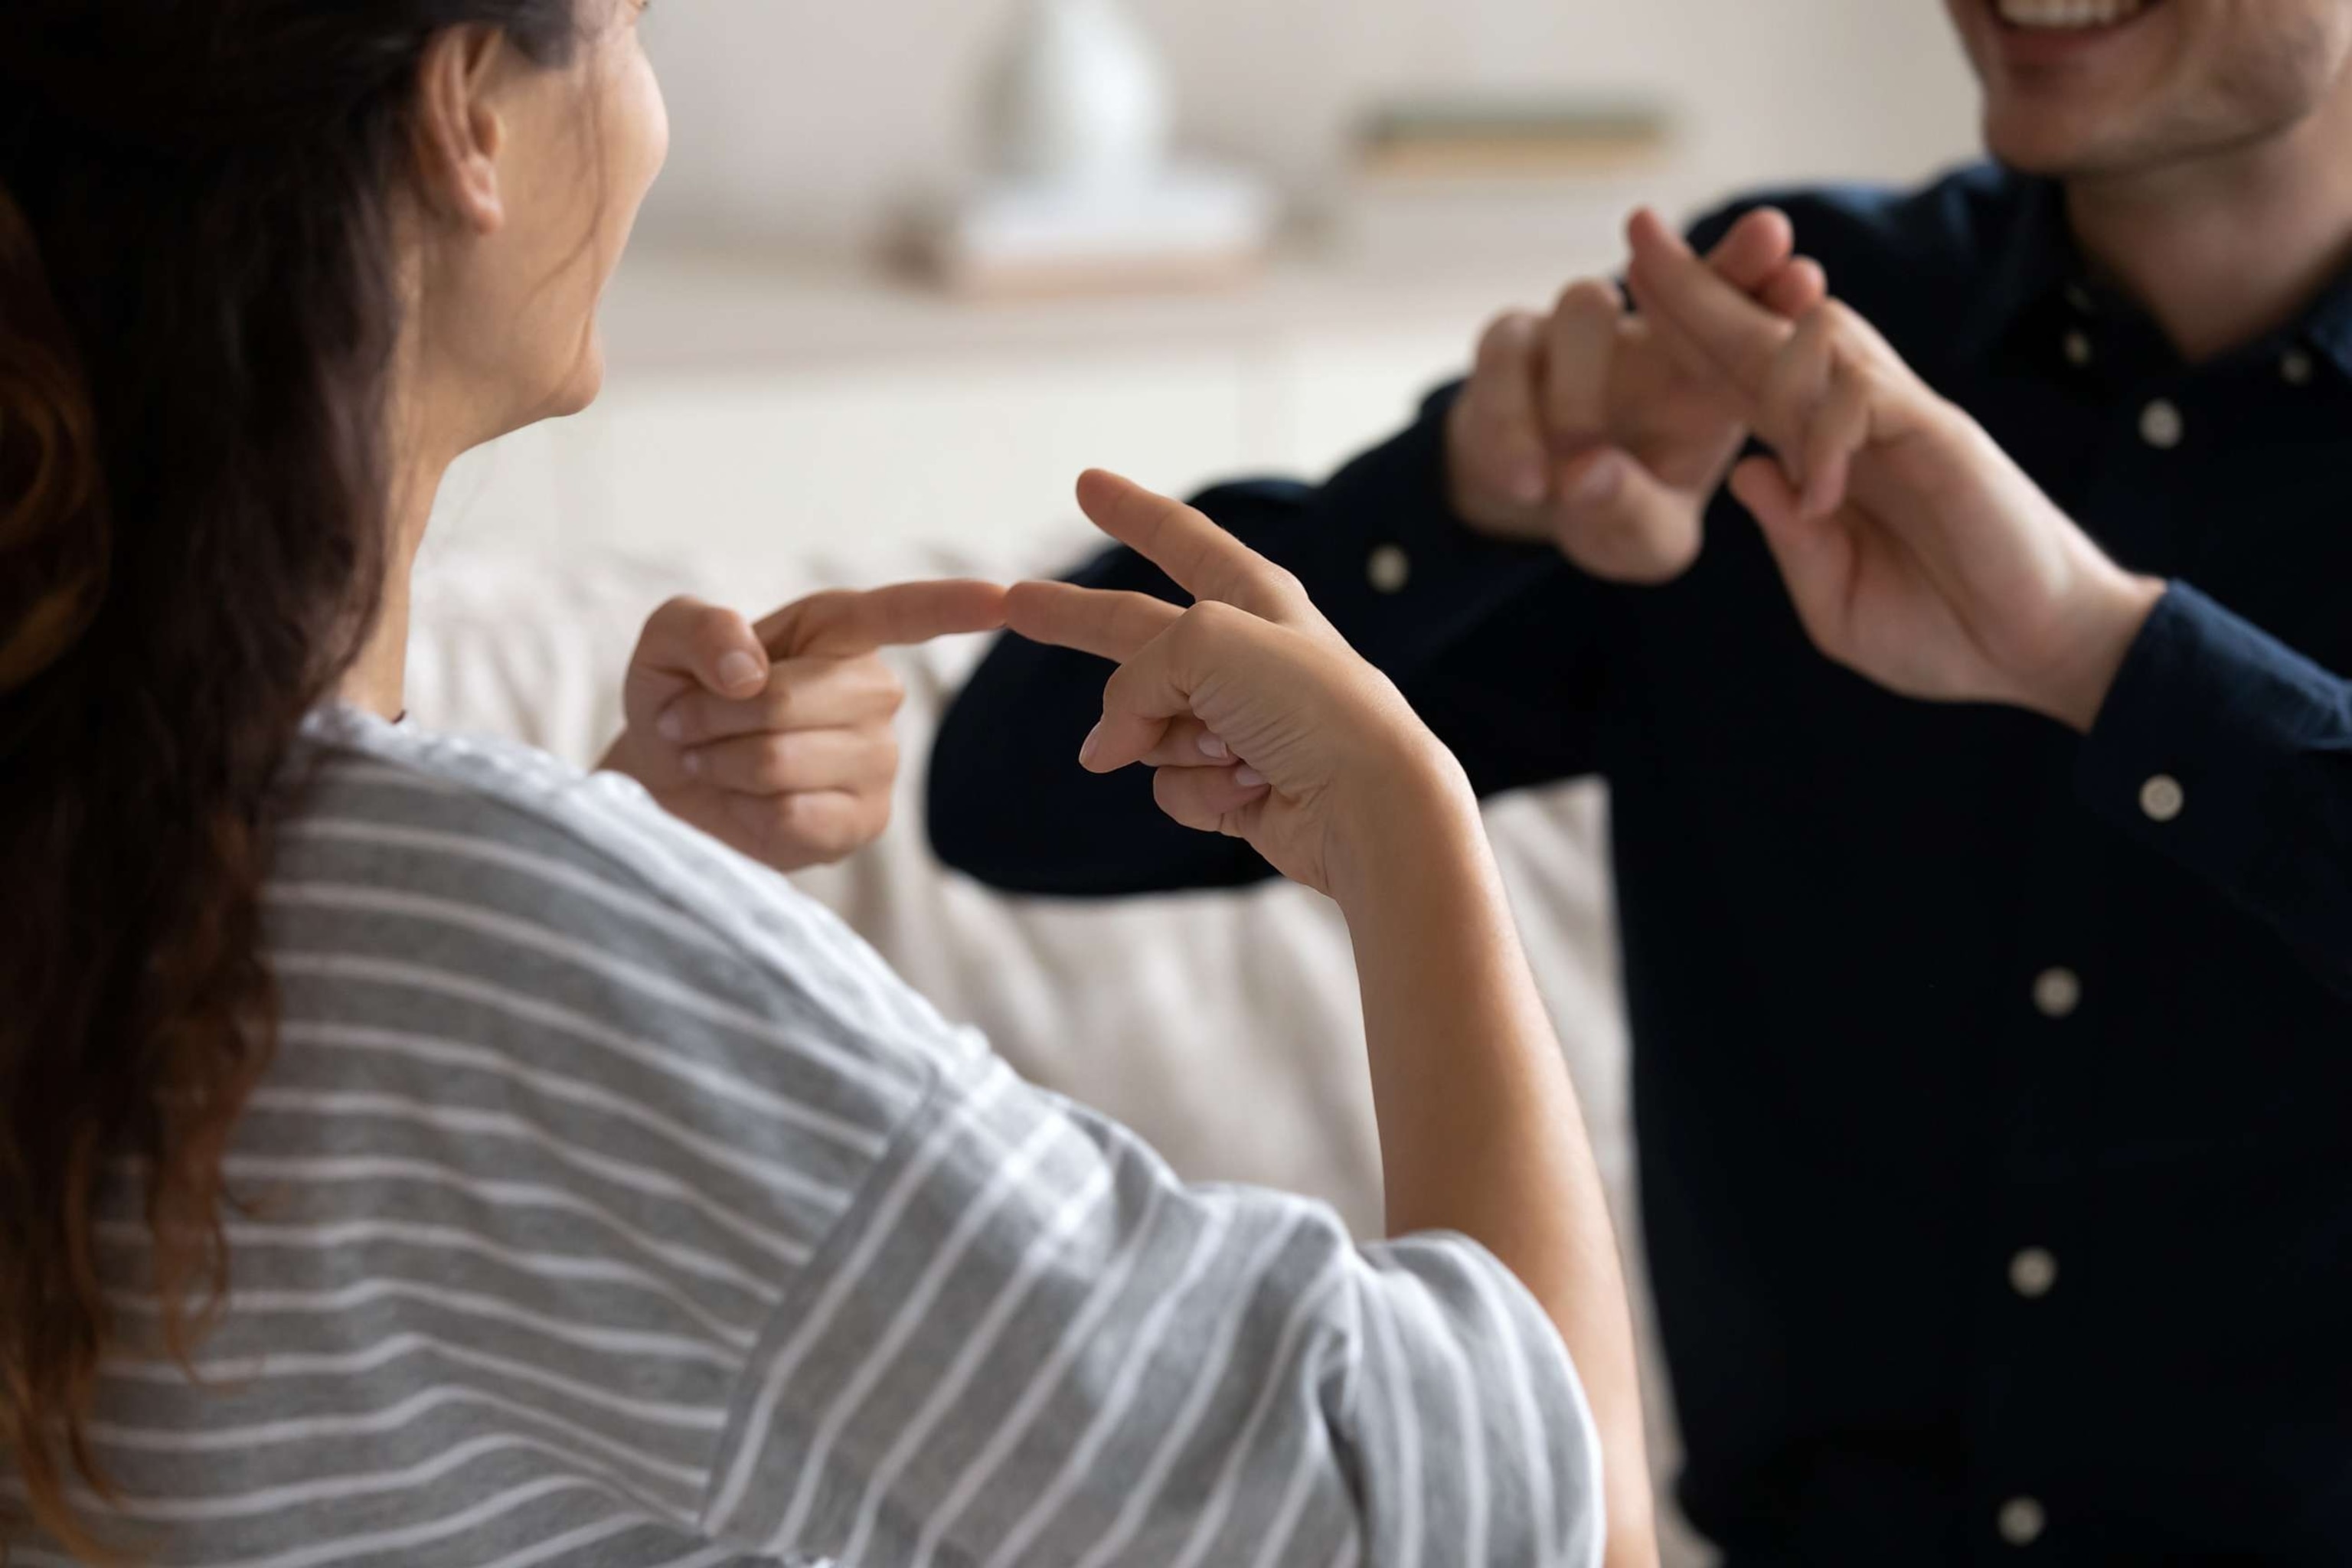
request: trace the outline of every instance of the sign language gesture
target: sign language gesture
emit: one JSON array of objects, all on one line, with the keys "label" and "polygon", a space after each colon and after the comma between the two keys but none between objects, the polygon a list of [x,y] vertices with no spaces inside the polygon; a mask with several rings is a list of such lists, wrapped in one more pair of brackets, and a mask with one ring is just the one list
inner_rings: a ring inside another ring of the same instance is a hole
[{"label": "sign language gesture", "polygon": [[1103,719],[1080,752],[1083,766],[1101,773],[1140,763],[1155,769],[1155,796],[1162,810],[1183,826],[1245,839],[1287,878],[1345,899],[1385,811],[1468,790],[1458,765],[1421,723],[1391,682],[1359,657],[1315,607],[1295,577],[1251,551],[1199,511],[1098,470],[1081,479],[1077,499],[1095,524],[1160,567],[1197,600],[1185,610],[1148,595],[1026,582],[1009,592],[1008,626],[1033,640],[1088,652],[1119,664],[1105,692]]},{"label": "sign language gesture", "polygon": [[906,584],[866,592],[829,592],[799,601],[753,626],[735,612],[684,597],[662,605],[647,622],[624,684],[627,727],[604,765],[638,779],[669,812],[776,869],[789,871],[840,859],[877,838],[888,825],[899,755],[892,722],[905,697],[902,683],[877,655],[881,648],[1003,626],[1004,589],[984,582],[946,581]]},{"label": "sign language gesture", "polygon": [[[1569,286],[1549,318],[1518,311],[1496,319],[1481,342],[1475,370],[1451,413],[1446,439],[1454,509],[1472,527],[1495,536],[1553,543],[1587,573],[1613,581],[1658,584],[1679,575],[1700,552],[1703,513],[1748,435],[1744,406],[1706,374],[1673,355],[1647,321],[1628,311],[1615,282],[1591,278]],[[1768,207],[1745,215],[1725,236],[1706,262],[1727,287],[1790,316],[1803,314],[1822,300],[1824,282],[1817,265],[1792,258],[1793,235],[1787,216]]]},{"label": "sign language gesture", "polygon": [[1759,521],[1810,637],[1829,656],[1900,694],[1943,700],[2001,702],[2033,710],[2086,732],[2164,585],[2121,570],[1959,409],[1929,390],[1864,318],[1832,300],[1791,321],[1732,287],[1701,262],[1653,213],[1633,219],[1631,287],[1643,311],[1686,368],[1715,379],[1777,458],[1744,461],[1732,475],[1732,489]]},{"label": "sign language gesture", "polygon": [[1139,763],[1154,768],[1157,802],[1181,825],[1244,838],[1286,876],[1334,896],[1347,918],[1359,964],[1391,1234],[1456,1230],[1486,1245],[1546,1307],[1585,1381],[1601,1436],[1610,1568],[1647,1568],[1657,1561],[1633,1333],[1605,1202],[1557,1041],[1528,970],[1466,776],[1391,684],[1332,630],[1291,575],[1255,553],[1196,510],[1099,471],[1080,480],[1079,503],[1101,529],[1157,564],[1197,602],[1183,609],[1147,596],[1031,582],[1010,591],[1007,623],[1021,635],[1118,661],[1081,761],[1097,773]]}]

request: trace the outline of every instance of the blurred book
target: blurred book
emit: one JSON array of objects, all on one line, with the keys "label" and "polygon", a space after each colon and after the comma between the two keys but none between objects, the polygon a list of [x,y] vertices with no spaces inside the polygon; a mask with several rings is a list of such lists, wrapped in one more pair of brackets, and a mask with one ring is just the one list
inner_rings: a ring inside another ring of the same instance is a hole
[{"label": "blurred book", "polygon": [[1231,285],[1255,275],[1272,247],[1280,205],[1267,184],[1245,173],[1209,164],[1180,162],[1152,175],[1113,183],[993,183],[920,210],[907,237],[911,258],[923,271],[956,294],[982,298],[1205,289]]},{"label": "blurred book", "polygon": [[1463,98],[1410,100],[1380,107],[1367,116],[1358,135],[1358,173],[1374,180],[1423,181],[1572,178],[1640,171],[1664,161],[1674,140],[1674,118],[1658,105],[1580,100],[1502,100]]},{"label": "blurred book", "polygon": [[1677,153],[1676,117],[1662,105],[1630,100],[1581,96],[1538,99],[1474,96],[1398,100],[1376,107],[1361,118],[1345,178],[1325,192],[1315,208],[1322,230],[1337,248],[1366,264],[1406,272],[1482,267],[1507,268],[1527,256],[1552,256],[1564,267],[1594,268],[1609,266],[1622,247],[1622,224],[1633,205],[1649,202],[1670,207],[1705,195],[1682,188],[1691,173]]}]

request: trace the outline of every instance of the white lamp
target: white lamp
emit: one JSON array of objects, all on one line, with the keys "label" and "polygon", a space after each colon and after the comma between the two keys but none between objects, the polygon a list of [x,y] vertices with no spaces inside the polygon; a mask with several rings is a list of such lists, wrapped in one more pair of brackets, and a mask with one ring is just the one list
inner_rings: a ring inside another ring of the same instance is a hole
[{"label": "white lamp", "polygon": [[984,113],[990,163],[999,176],[1024,184],[1093,187],[1141,184],[1157,175],[1166,160],[1174,127],[1171,91],[1149,40],[1116,0],[1028,0],[1021,24],[1006,44],[984,96]]},{"label": "white lamp", "polygon": [[1246,174],[1170,157],[1174,119],[1171,89],[1149,40],[1118,0],[1028,0],[988,79],[982,98],[987,175],[977,187],[932,214],[918,238],[928,263],[952,289],[973,294],[1038,294],[1139,288],[1197,287],[1234,280],[1254,269],[1270,240],[1277,211],[1269,189]]}]

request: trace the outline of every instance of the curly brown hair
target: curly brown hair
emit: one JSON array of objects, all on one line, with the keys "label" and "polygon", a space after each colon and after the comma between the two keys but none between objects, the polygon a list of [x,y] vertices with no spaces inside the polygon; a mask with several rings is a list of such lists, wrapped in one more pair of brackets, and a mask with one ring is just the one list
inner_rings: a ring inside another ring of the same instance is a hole
[{"label": "curly brown hair", "polygon": [[0,9],[0,1458],[19,1469],[41,1525],[81,1553],[98,1551],[67,1501],[73,1479],[106,1490],[84,1428],[101,1359],[114,1339],[96,1267],[93,1209],[110,1170],[134,1172],[152,1232],[166,1348],[184,1360],[227,1287],[223,1151],[273,1047],[275,999],[259,948],[269,831],[303,717],[333,691],[373,624],[388,549],[387,381],[402,314],[392,235],[413,160],[417,68],[436,34],[464,25],[500,29],[531,60],[555,67],[581,45],[574,0],[8,0]]}]

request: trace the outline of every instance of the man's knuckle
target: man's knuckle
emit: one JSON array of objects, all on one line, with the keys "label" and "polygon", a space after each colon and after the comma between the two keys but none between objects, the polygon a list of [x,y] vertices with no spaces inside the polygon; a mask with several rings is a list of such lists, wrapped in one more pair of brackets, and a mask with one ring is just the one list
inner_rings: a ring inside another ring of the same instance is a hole
[{"label": "man's knuckle", "polygon": [[1864,339],[1865,325],[1864,318],[1844,301],[1832,298],[1823,301],[1814,312],[1822,332],[1832,344],[1841,348],[1859,347]]},{"label": "man's knuckle", "polygon": [[772,788],[782,788],[791,784],[796,773],[799,758],[799,746],[795,738],[789,735],[776,735],[765,738],[758,749],[755,763],[755,776],[761,785]]},{"label": "man's knuckle", "polygon": [[1496,372],[1516,364],[1534,340],[1539,326],[1538,318],[1528,311],[1516,310],[1504,312],[1492,319],[1479,337],[1478,356],[1481,371]]},{"label": "man's knuckle", "polygon": [[1581,317],[1613,317],[1621,311],[1622,300],[1614,285],[1601,279],[1588,277],[1576,279],[1564,287],[1556,302],[1555,316],[1572,319]]}]

